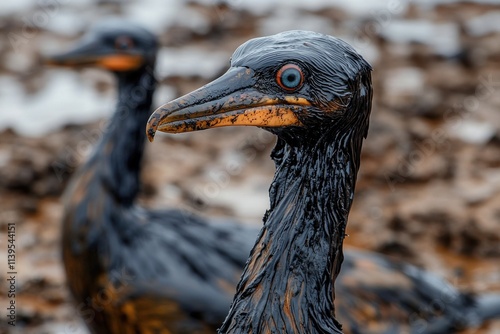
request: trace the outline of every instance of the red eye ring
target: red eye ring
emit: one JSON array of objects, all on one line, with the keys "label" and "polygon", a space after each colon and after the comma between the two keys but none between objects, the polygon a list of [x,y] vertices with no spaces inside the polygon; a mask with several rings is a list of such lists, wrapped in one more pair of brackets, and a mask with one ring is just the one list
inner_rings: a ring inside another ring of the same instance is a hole
[{"label": "red eye ring", "polygon": [[120,36],[115,39],[115,49],[120,50],[128,50],[134,47],[134,42],[130,37],[126,36]]},{"label": "red eye ring", "polygon": [[276,75],[276,81],[279,86],[283,89],[287,91],[295,91],[299,89],[302,85],[304,80],[304,76],[302,70],[298,65],[294,64],[286,64],[279,69]]}]

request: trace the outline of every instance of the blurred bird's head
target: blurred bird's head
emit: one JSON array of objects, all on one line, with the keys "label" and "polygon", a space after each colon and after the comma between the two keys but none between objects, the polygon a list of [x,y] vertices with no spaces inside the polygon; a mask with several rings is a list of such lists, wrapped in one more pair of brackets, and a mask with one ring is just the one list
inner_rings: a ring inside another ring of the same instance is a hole
[{"label": "blurred bird's head", "polygon": [[302,138],[306,136],[319,138],[326,132],[330,133],[351,129],[359,130],[362,135],[366,136],[371,105],[372,92],[371,81],[371,67],[357,52],[344,41],[330,36],[308,31],[288,31],[276,35],[252,39],[240,46],[233,54],[229,70],[219,78],[199,89],[162,106],[153,113],[148,124],[148,135],[151,141],[157,130],[172,133],[193,131],[225,126],[256,126],[264,128],[280,136]]},{"label": "blurred bird's head", "polygon": [[97,24],[88,31],[77,43],[73,48],[66,52],[45,57],[45,62],[51,65],[73,67],[73,68],[95,66],[117,73],[137,71],[149,66],[153,68],[155,64],[158,47],[158,43],[156,38],[152,33],[140,26],[128,21],[117,19],[112,19]]}]

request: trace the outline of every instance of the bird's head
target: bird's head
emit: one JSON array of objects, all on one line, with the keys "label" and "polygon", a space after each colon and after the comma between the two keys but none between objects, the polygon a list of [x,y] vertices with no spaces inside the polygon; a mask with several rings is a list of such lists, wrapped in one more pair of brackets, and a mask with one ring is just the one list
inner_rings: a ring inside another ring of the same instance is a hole
[{"label": "bird's head", "polygon": [[151,141],[156,131],[175,133],[193,131],[225,126],[256,126],[264,128],[279,135],[303,136],[304,132],[310,135],[321,136],[323,132],[355,125],[366,135],[371,104],[372,91],[371,84],[371,67],[357,52],[344,41],[330,36],[308,31],[288,31],[276,35],[249,40],[238,48],[233,54],[229,70],[219,78],[195,91],[162,106],[153,113],[148,123],[147,132]]},{"label": "bird's head", "polygon": [[52,55],[45,57],[44,61],[50,65],[72,67],[76,68],[81,67],[96,66],[116,73],[133,72],[141,69],[147,66],[153,67],[155,63],[158,44],[156,37],[149,31],[131,22],[118,19],[112,19],[98,23],[82,37],[73,48],[64,53]]}]

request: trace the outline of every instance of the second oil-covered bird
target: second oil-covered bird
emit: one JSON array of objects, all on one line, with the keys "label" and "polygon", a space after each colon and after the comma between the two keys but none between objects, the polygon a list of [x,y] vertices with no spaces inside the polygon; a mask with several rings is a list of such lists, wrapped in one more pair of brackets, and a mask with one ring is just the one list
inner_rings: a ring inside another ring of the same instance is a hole
[{"label": "second oil-covered bird", "polygon": [[223,320],[240,274],[255,236],[254,230],[237,224],[207,220],[180,210],[149,210],[138,205],[136,201],[140,188],[140,174],[145,138],[144,127],[151,112],[152,97],[156,86],[154,71],[158,44],[155,36],[141,27],[123,20],[111,20],[97,25],[85,35],[77,46],[68,52],[47,58],[50,64],[76,68],[96,66],[113,72],[118,83],[118,100],[116,110],[95,149],[83,166],[75,173],[63,197],[65,205],[63,217],[62,250],[67,281],[78,311],[93,333],[213,333]]}]

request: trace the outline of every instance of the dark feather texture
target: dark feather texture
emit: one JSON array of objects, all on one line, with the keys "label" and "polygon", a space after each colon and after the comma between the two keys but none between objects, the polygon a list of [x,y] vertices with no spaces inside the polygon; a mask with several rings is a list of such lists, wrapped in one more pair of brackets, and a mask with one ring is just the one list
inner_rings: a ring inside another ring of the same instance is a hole
[{"label": "dark feather texture", "polygon": [[[342,328],[335,315],[344,320],[351,333],[449,333],[474,323],[456,318],[458,309],[464,314],[473,314],[484,307],[478,307],[478,299],[458,292],[443,281],[419,269],[369,253],[347,252],[344,260],[342,249],[348,215],[353,198],[363,138],[367,135],[372,95],[370,67],[347,43],[333,37],[306,31],[292,31],[250,40],[239,47],[232,56],[230,69],[218,79],[157,109],[148,122],[148,135],[151,140],[156,131],[175,132],[194,131],[223,126],[259,126],[277,135],[278,141],[271,155],[276,165],[275,176],[270,188],[270,208],[264,216],[264,223],[244,270],[228,315],[218,333],[340,333]],[[438,295],[445,296],[448,304],[440,310],[428,309]],[[280,74],[284,68],[293,68],[293,75],[288,80],[289,86],[283,85]],[[337,290],[339,297],[334,305],[334,284],[338,275]],[[345,269],[339,274],[343,259]]]}]

